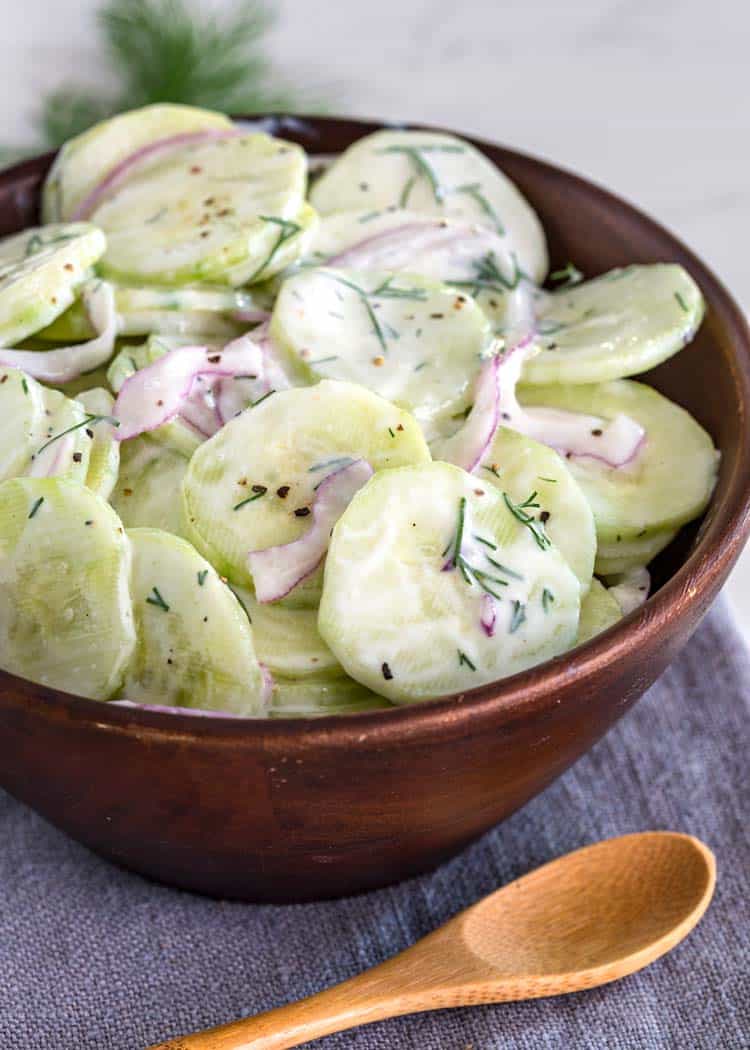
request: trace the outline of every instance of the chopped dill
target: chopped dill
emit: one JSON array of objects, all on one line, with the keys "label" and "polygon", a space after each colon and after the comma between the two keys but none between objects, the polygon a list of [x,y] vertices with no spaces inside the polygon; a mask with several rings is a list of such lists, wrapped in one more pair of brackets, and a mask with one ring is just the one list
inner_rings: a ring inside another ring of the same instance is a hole
[{"label": "chopped dill", "polygon": [[511,603],[512,607],[511,621],[509,628],[509,633],[514,634],[526,620],[526,607],[522,602],[515,600]]},{"label": "chopped dill", "polygon": [[457,651],[458,655],[458,660],[459,666],[465,665],[469,667],[471,671],[476,671],[476,666],[466,654],[462,650],[458,649]]},{"label": "chopped dill", "polygon": [[539,505],[536,500],[538,494],[535,490],[523,503],[514,504],[507,493],[503,491],[503,498],[507,508],[519,522],[528,528],[540,549],[545,550],[551,546],[551,541],[545,532],[543,524],[527,512],[533,509],[539,509]]},{"label": "chopped dill", "polygon": [[33,518],[36,514],[44,501],[44,497],[42,495],[34,502],[28,515],[29,520]]},{"label": "chopped dill", "polygon": [[51,445],[58,440],[70,433],[82,428],[94,426],[100,422],[106,422],[115,427],[120,427],[120,421],[113,417],[105,415],[87,414],[83,420],[50,437],[32,456],[32,460],[36,458]]},{"label": "chopped dill", "polygon": [[146,597],[145,602],[158,608],[167,613],[170,609],[169,604],[164,599],[157,587],[155,585],[152,589],[152,594]]}]

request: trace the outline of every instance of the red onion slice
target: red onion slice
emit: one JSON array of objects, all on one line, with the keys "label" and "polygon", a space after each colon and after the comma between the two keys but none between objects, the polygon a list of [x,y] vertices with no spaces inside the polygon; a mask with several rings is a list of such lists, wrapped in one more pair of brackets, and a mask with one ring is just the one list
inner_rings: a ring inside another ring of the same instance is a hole
[{"label": "red onion slice", "polygon": [[646,439],[645,429],[636,421],[622,413],[609,421],[589,415],[544,407],[522,407],[517,400],[516,389],[525,361],[537,351],[530,334],[504,352],[486,361],[480,372],[475,390],[474,405],[463,427],[440,447],[440,457],[470,472],[477,470],[491,445],[499,426],[506,426],[554,449],[565,458],[585,458],[596,459],[615,469],[625,467],[636,458]]},{"label": "red onion slice", "polygon": [[497,617],[497,609],[495,600],[490,594],[486,594],[481,598],[480,621],[483,630],[488,637],[493,637],[495,633]]},{"label": "red onion slice", "polygon": [[481,369],[476,384],[473,405],[466,421],[457,433],[442,443],[439,454],[439,458],[454,464],[471,473],[481,464],[482,459],[490,446],[500,424],[499,392],[501,365],[501,357],[495,356],[485,361]]},{"label": "red onion slice", "polygon": [[105,282],[95,282],[84,287],[82,294],[83,303],[94,331],[98,333],[96,337],[88,342],[47,351],[27,351],[7,349],[0,349],[0,366],[19,368],[34,378],[43,382],[61,384],[76,379],[84,373],[94,370],[109,360],[114,350],[118,322],[112,286]]},{"label": "red onion slice", "polygon": [[201,431],[208,418],[195,402],[187,404],[195,390],[196,382],[204,376],[229,377],[244,375],[260,378],[263,374],[263,359],[261,347],[246,335],[229,344],[221,351],[202,346],[184,347],[173,350],[149,366],[138,371],[124,382],[116,400],[113,414],[120,422],[116,439],[123,441],[164,425],[186,409],[189,423],[201,418],[197,428]]},{"label": "red onion slice", "polygon": [[289,594],[295,587],[314,572],[326,554],[332,529],[355,495],[373,475],[373,470],[365,460],[357,460],[327,476],[318,487],[312,507],[312,525],[302,537],[290,543],[249,552],[248,566],[253,579],[256,598],[261,603],[277,601]]},{"label": "red onion slice", "polygon": [[517,268],[507,239],[484,227],[460,222],[425,217],[413,220],[372,235],[331,257],[327,262],[327,266],[360,270],[402,271],[411,269],[425,276],[448,282],[472,282],[476,277],[476,266],[483,256],[494,255],[500,268],[506,271],[509,283],[515,279]]},{"label": "red onion slice", "polygon": [[142,147],[126,157],[117,164],[103,177],[77,206],[70,217],[70,221],[87,220],[107,196],[117,190],[130,176],[135,168],[144,161],[160,153],[191,145],[199,145],[204,142],[247,134],[240,129],[205,129],[199,131],[185,132],[153,141]]},{"label": "red onion slice", "polygon": [[520,285],[510,300],[505,337],[492,348],[497,352],[484,362],[477,379],[472,408],[462,428],[442,445],[440,453],[442,458],[461,467],[470,473],[477,469],[490,446],[501,423],[512,426],[506,404],[509,391],[515,402],[515,389],[525,360],[538,351],[534,344],[536,332],[532,293],[526,286]]}]

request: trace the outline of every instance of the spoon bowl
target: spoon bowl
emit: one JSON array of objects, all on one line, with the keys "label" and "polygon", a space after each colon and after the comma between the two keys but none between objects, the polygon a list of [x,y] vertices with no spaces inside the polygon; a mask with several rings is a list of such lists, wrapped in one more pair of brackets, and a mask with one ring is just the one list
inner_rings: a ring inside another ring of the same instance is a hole
[{"label": "spoon bowl", "polygon": [[395,1016],[436,1009],[529,999],[570,993],[609,983],[645,967],[680,943],[701,919],[713,895],[716,874],[714,856],[704,844],[689,835],[667,832],[644,832],[604,841],[559,858],[494,892],[404,952],[361,975],[307,999],[215,1029],[159,1044],[149,1050],[284,1050],[338,1031]]}]

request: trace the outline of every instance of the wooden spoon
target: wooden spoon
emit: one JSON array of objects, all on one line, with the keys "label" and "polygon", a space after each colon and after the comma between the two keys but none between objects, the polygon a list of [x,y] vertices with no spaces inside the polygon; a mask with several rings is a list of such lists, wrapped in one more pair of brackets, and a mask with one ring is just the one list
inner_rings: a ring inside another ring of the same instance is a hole
[{"label": "wooden spoon", "polygon": [[553,861],[486,897],[404,952],[354,978],[311,997],[247,1019],[159,1044],[149,1050],[283,1050],[342,1030],[399,1015],[444,1008],[529,999],[575,992],[611,982],[645,967],[677,945],[699,921],[713,896],[716,863],[710,849],[692,836],[667,832],[646,832],[612,839],[584,848]]}]

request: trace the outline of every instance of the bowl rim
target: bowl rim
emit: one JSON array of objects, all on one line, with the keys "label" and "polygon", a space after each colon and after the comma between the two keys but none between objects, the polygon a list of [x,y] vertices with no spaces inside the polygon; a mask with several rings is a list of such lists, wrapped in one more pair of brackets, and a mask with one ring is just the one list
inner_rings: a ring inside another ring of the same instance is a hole
[{"label": "bowl rim", "polygon": [[[644,605],[584,644],[522,672],[467,691],[434,700],[365,712],[300,718],[257,718],[227,713],[201,714],[118,704],[79,697],[0,670],[0,690],[5,693],[21,691],[39,703],[65,710],[70,720],[89,722],[104,730],[183,739],[232,746],[243,740],[288,746],[349,747],[366,741],[376,744],[445,735],[447,722],[457,735],[477,731],[478,724],[500,726],[554,709],[557,689],[574,677],[585,693],[586,683],[596,679],[604,666],[622,664],[630,654],[655,642],[671,617],[678,598],[682,617],[698,622],[750,536],[750,442],[743,449],[718,501],[712,497],[697,541],[682,565]],[[581,175],[534,155],[479,137],[420,122],[387,122],[354,117],[299,115],[271,113],[235,117],[245,122],[314,131],[327,125],[361,128],[362,135],[392,127],[457,134],[481,150],[496,150],[577,186],[608,210],[628,215],[671,243],[686,260],[709,306],[717,306],[731,335],[732,349],[729,362],[738,396],[737,408],[745,425],[750,425],[750,330],[747,317],[718,277],[678,236],[629,201]],[[0,186],[37,172],[57,156],[54,151],[26,159],[0,172]]]}]

